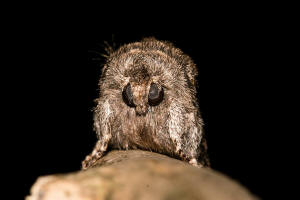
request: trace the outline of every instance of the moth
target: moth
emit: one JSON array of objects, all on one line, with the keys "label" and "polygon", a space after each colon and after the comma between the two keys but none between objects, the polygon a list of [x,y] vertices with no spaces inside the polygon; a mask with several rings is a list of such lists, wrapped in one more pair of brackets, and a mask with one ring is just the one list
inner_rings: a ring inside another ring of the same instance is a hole
[{"label": "moth", "polygon": [[207,145],[203,130],[203,121],[201,117],[198,102],[196,96],[196,92],[198,70],[191,58],[169,42],[159,41],[154,38],[146,38],[141,41],[124,45],[109,54],[103,68],[99,83],[100,92],[99,97],[96,101],[97,105],[94,110],[94,128],[98,137],[98,140],[92,152],[82,163],[82,168],[86,169],[90,167],[110,149],[118,149],[122,150],[137,149],[152,151],[163,154],[188,162],[193,165],[200,167],[210,165],[207,150]]}]

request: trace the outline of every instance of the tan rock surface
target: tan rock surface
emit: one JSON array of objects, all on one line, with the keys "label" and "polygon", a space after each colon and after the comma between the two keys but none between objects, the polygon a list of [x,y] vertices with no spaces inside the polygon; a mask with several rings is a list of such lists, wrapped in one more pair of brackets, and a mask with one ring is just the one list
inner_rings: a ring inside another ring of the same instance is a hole
[{"label": "tan rock surface", "polygon": [[26,197],[26,200],[117,200],[124,199],[133,200],[137,199],[146,200],[153,200],[157,199],[164,200],[183,200],[188,199],[211,200],[253,200],[257,198],[251,194],[246,189],[236,182],[220,173],[210,169],[201,168],[197,168],[178,160],[170,158],[166,156],[151,152],[135,150],[129,151],[112,151],[100,160],[91,168],[85,171],[80,171],[67,174],[40,177],[32,187],[30,196]]}]

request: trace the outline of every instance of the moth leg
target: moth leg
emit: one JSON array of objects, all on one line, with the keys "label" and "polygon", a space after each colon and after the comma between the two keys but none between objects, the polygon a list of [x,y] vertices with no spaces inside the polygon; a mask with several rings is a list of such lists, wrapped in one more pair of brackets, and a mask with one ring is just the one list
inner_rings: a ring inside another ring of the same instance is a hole
[{"label": "moth leg", "polygon": [[98,140],[94,148],[94,149],[90,155],[86,156],[85,160],[82,163],[82,169],[85,170],[89,168],[95,164],[102,156],[103,158],[103,156],[107,149],[108,143],[109,142],[103,142],[99,140]]},{"label": "moth leg", "polygon": [[111,124],[110,122],[112,114],[113,113],[110,104],[108,100],[107,100],[103,102],[99,101],[97,106],[95,110],[94,119],[94,128],[98,137],[98,140],[91,154],[87,156],[83,162],[82,163],[82,169],[87,169],[94,165],[96,161],[103,157],[104,153],[107,151],[108,145],[110,141],[112,136],[111,133]]},{"label": "moth leg", "polygon": [[201,168],[204,166],[202,164],[198,162],[196,158],[192,158],[189,162],[189,164],[190,164],[196,167]]}]

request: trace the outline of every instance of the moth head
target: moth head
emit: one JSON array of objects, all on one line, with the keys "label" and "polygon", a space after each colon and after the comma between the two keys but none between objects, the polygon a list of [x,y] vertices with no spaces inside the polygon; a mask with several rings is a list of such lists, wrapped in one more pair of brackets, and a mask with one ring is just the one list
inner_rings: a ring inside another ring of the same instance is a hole
[{"label": "moth head", "polygon": [[164,91],[162,87],[158,84],[153,82],[141,83],[133,82],[129,82],[123,89],[122,93],[122,97],[124,102],[128,107],[136,109],[135,110],[137,115],[142,116],[146,115],[148,111],[149,106],[155,107],[156,106],[160,105],[164,98]]}]

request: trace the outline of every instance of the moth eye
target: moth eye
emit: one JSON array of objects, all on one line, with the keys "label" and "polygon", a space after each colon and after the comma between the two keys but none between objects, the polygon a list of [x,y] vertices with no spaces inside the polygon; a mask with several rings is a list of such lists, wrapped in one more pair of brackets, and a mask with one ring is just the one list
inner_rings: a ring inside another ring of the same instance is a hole
[{"label": "moth eye", "polygon": [[152,83],[151,84],[148,96],[148,102],[150,106],[155,106],[159,105],[162,101],[163,100],[164,92],[163,88],[159,89],[157,85],[158,84]]},{"label": "moth eye", "polygon": [[133,102],[133,96],[130,83],[128,83],[124,88],[122,92],[122,97],[124,102],[130,107],[135,107],[135,104]]}]

